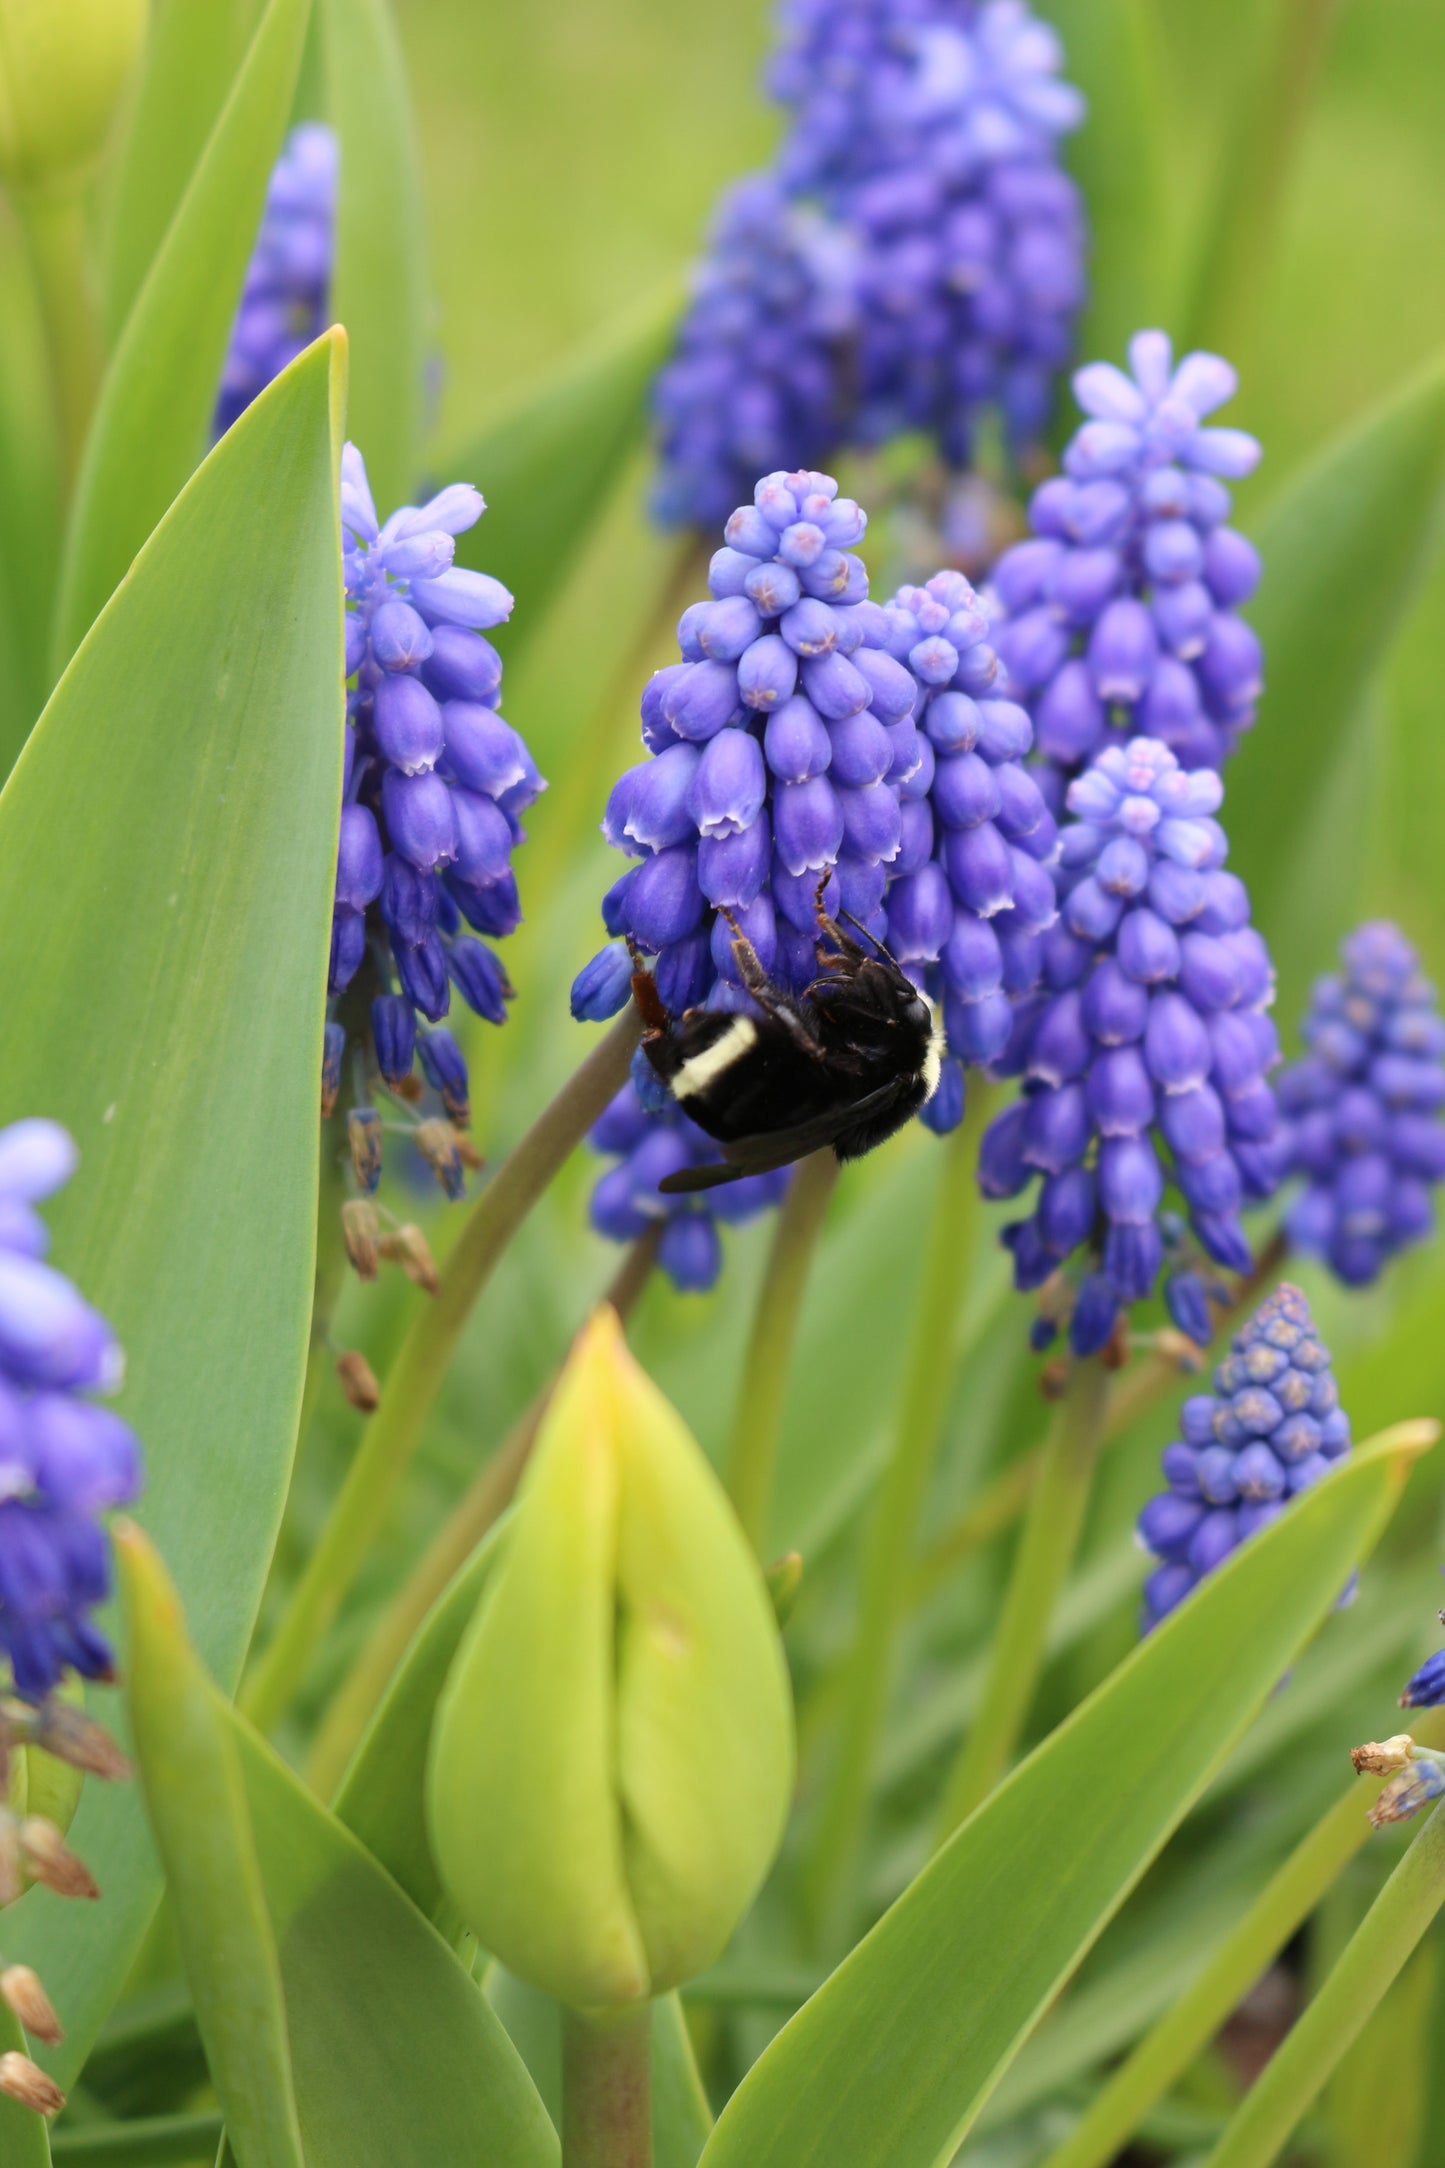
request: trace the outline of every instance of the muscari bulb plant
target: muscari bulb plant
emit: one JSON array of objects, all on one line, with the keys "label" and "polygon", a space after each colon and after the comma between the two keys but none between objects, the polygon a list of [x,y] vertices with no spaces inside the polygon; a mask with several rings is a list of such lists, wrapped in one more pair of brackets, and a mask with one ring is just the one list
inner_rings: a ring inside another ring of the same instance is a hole
[{"label": "muscari bulb plant", "polygon": [[1226,481],[1250,474],[1261,453],[1253,436],[1206,421],[1236,390],[1235,370],[1220,356],[1195,351],[1175,365],[1168,334],[1149,329],[1130,341],[1128,373],[1107,362],[1093,363],[1075,373],[1074,393],[1087,418],[1064,448],[1062,473],[1039,484],[1029,504],[1032,537],[1007,549],[991,573],[988,593],[996,611],[994,638],[1013,692],[1030,710],[1042,763],[1041,781],[1055,810],[1061,810],[1068,782],[1108,745],[1142,734],[1168,745],[1185,769],[1221,768],[1253,721],[1263,682],[1260,642],[1239,610],[1257,587],[1261,567],[1254,546],[1227,523],[1231,501]]},{"label": "muscari bulb plant", "polygon": [[663,473],[657,507],[668,522],[708,526],[766,469],[821,464],[845,444],[882,444],[902,431],[926,432],[952,468],[966,466],[983,416],[996,415],[1017,454],[1038,446],[1052,407],[1054,378],[1072,356],[1075,321],[1084,296],[1084,220],[1076,188],[1059,164],[1058,141],[1082,120],[1083,99],[1060,75],[1062,52],[1052,31],[1015,0],[965,7],[942,0],[854,0],[840,8],[799,0],[783,9],[770,83],[789,120],[773,169],[749,182],[723,206],[672,361],[655,388]]},{"label": "muscari bulb plant", "polygon": [[[412,126],[386,9],[272,7],[216,36],[127,2],[0,0],[0,279],[7,297],[0,443],[0,912],[0,2160],[495,2161],[509,2168],[1108,2167],[1141,2151],[1265,2168],[1284,2152],[1379,2168],[1349,2050],[1445,1902],[1445,1657],[1408,1644],[1435,1609],[1439,1478],[1427,1460],[1386,1528],[1441,1391],[1432,1193],[1445,1171],[1445,1037],[1430,984],[1433,812],[1411,673],[1392,673],[1370,745],[1400,832],[1342,819],[1362,714],[1441,480],[1438,386],[1429,376],[1284,479],[1258,620],[1254,436],[1221,424],[1234,370],[1154,329],[1073,378],[1084,420],[1055,453],[1050,412],[1092,280],[1103,325],[1152,288],[1150,214],[1177,158],[1285,182],[1310,68],[1287,9],[1267,86],[1231,74],[1228,146],[1206,80],[1182,129],[1109,9],[1069,8],[1070,50],[1017,0],[783,0],[770,75],[778,151],[726,194],[667,360],[636,314],[507,413],[493,364],[546,342],[501,314],[548,290],[557,250],[507,277],[505,220],[475,259],[434,88]],[[1273,444],[1281,386],[1371,379],[1394,312],[1338,308],[1364,231],[1375,291],[1417,280],[1419,249],[1358,166],[1326,205],[1281,186],[1198,195],[1199,260],[1169,265],[1195,337],[1259,357],[1247,419]],[[611,49],[587,191],[561,138],[565,83],[530,103],[524,24],[478,93],[477,126],[540,114],[527,233],[582,234],[604,292],[618,267],[601,218],[623,196],[644,240],[694,146],[666,129],[677,27],[664,9],[635,53]],[[1270,1964],[1302,2014],[1253,2082],[1213,2041]],[[1413,1988],[1366,2030],[1371,2102],[1426,2097]],[[1291,200],[1292,304],[1321,260],[1333,305],[1260,322],[1279,194]],[[1379,909],[1307,1005],[1301,1057],[1278,1071],[1271,1003],[1306,1011],[1304,975],[1356,912]],[[1391,1706],[1406,1668],[1419,1730],[1347,1749],[1341,1708]],[[430,312],[425,262],[491,296],[478,368],[464,311]],[[660,525],[723,537],[677,618],[686,542],[638,544],[644,501]],[[443,349],[461,450],[422,443],[431,341]],[[644,754],[610,787],[618,687],[640,696]],[[98,1260],[125,1300],[128,1364],[81,1291]],[[1355,123],[1375,17],[1326,94]],[[1329,1884],[1347,1870],[1354,1937],[1337,1960]],[[563,992],[599,894],[606,940]],[[1070,2054],[1022,2061],[1046,2010]],[[448,111],[472,95],[448,39]],[[1414,1840],[1371,1852],[1367,1817]]]}]

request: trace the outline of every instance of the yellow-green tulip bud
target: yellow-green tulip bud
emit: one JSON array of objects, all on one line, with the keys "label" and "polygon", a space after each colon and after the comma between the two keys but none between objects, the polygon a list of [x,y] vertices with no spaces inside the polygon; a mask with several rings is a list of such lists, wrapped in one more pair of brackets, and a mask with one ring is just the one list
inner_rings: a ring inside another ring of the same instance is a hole
[{"label": "yellow-green tulip bud", "polygon": [[602,1309],[582,1332],[554,1392],[518,1502],[508,1547],[454,1663],[433,1728],[426,1804],[436,1864],[456,1906],[483,1945],[516,1974],[579,2009],[628,2003],[689,1980],[717,1957],[754,1897],[780,1846],[794,1771],[792,1712],[785,1662],[764,1578],[712,1469],[674,1410],[629,1355],[615,1313]]},{"label": "yellow-green tulip bud", "polygon": [[147,0],[0,0],[0,181],[19,191],[42,189],[77,180],[101,153],[144,39],[148,10]]}]

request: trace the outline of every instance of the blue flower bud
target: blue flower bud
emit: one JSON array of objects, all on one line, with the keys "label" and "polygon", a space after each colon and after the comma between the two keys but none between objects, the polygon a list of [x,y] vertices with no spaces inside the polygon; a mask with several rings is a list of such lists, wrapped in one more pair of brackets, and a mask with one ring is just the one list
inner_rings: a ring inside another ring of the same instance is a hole
[{"label": "blue flower bud", "polygon": [[596,954],[574,979],[570,999],[571,1013],[577,1021],[602,1022],[619,1013],[630,997],[632,963],[624,942],[614,940]]},{"label": "blue flower bud", "polygon": [[418,1035],[417,1052],[428,1081],[441,1097],[447,1116],[456,1123],[464,1127],[469,1119],[469,1080],[466,1062],[453,1036],[446,1029],[435,1029]]},{"label": "blue flower bud", "polygon": [[371,1007],[371,1024],[378,1064],[383,1078],[394,1090],[411,1075],[416,1039],[415,1012],[408,1001],[398,995],[385,995],[374,998]]}]

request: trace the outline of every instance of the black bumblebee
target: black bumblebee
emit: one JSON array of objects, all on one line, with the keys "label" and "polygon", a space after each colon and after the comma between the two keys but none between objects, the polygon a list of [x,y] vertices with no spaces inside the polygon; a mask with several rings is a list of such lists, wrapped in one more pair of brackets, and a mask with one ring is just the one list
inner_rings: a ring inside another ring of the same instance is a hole
[{"label": "black bumblebee", "polygon": [[692,1008],[674,1021],[662,1006],[651,974],[639,968],[633,975],[633,995],[646,1025],[642,1047],[652,1068],[690,1118],[719,1143],[725,1164],[683,1169],[659,1184],[665,1194],[701,1190],[782,1167],[830,1144],[840,1162],[859,1157],[896,1132],[929,1101],[938,1083],[944,1049],[941,1022],[932,1004],[879,943],[866,950],[824,912],[819,888],[817,978],[796,998],[772,984],[751,944],[728,915],[739,977],[760,1014]]}]

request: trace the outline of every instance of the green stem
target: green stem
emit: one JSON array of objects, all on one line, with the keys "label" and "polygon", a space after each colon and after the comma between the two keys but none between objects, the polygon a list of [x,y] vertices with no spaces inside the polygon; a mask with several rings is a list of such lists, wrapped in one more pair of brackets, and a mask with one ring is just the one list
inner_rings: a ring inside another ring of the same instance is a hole
[{"label": "green stem", "polygon": [[645,2002],[616,2010],[585,2013],[569,2009],[563,2012],[563,2089],[562,2168],[653,2168],[650,2066],[650,2006]]},{"label": "green stem", "polygon": [[322,1533],[292,1593],[288,1608],[241,1695],[243,1711],[263,1730],[271,1729],[284,1711],[384,1521],[393,1496],[414,1454],[468,1317],[507,1245],[577,1144],[623,1083],[642,1027],[630,1006],[514,1147],[479,1198],[447,1260],[436,1296],[418,1311],[383,1387],[380,1406],[369,1422]]},{"label": "green stem", "polygon": [[976,1250],[978,1143],[987,1113],[987,1092],[980,1079],[971,1081],[965,1120],[944,1146],[936,1197],[891,1447],[865,1529],[858,1626],[843,1682],[842,1728],[836,1759],[822,1806],[802,1892],[817,1945],[830,1948],[843,1932],[865,1831],[881,1726],[886,1711],[897,1638],[907,1605],[915,1533],[940,1443],[962,1344],[963,1313]]},{"label": "green stem", "polygon": [[1098,1358],[1076,1364],[1046,1440],[1019,1543],[979,1705],[948,1783],[937,1837],[942,1843],[990,1792],[1013,1757],[1033,1700],[1043,1662],[1050,1619],[1065,1584],[1081,1532],[1101,1435],[1108,1376]]},{"label": "green stem", "polygon": [[796,1168],[779,1213],[766,1271],[759,1291],[724,1463],[728,1490],[746,1532],[761,1557],[767,1543],[779,1435],[797,1325],[815,1249],[839,1173],[839,1163],[830,1149],[813,1153]]},{"label": "green stem", "polygon": [[[496,1452],[485,1462],[385,1612],[329,1706],[307,1760],[306,1780],[320,1798],[331,1799],[375,1710],[419,1627],[459,1570],[512,1501],[553,1390],[555,1379],[549,1380],[513,1426]],[[625,1323],[654,1268],[661,1229],[660,1224],[633,1243],[603,1298]]]},{"label": "green stem", "polygon": [[103,354],[98,303],[88,243],[82,194],[78,188],[21,194],[17,201],[46,337],[66,495],[75,482],[103,370]]},{"label": "green stem", "polygon": [[1316,1995],[1281,2044],[1232,2119],[1206,2168],[1270,2168],[1422,1939],[1445,1896],[1445,1805],[1436,1808],[1394,1871]]}]

